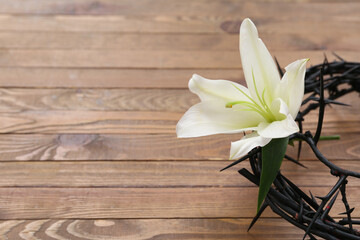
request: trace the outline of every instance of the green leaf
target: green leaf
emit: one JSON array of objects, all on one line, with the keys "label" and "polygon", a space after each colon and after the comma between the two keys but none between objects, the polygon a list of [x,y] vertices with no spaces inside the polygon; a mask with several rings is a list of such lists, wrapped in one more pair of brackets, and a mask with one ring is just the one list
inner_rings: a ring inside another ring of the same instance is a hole
[{"label": "green leaf", "polygon": [[287,146],[288,142],[288,137],[284,138],[272,139],[267,145],[262,148],[262,168],[259,187],[258,200],[257,211],[259,211],[260,207],[266,196],[272,184],[276,177],[279,170],[286,151]]}]

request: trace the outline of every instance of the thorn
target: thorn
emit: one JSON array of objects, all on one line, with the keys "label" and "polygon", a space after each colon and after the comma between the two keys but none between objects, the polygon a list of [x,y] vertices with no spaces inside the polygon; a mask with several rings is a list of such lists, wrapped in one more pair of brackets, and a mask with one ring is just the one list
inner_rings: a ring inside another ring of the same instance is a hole
[{"label": "thorn", "polygon": [[326,53],[324,51],[324,62],[328,64],[328,61]]},{"label": "thorn", "polygon": [[324,65],[323,65],[320,70],[320,97],[319,102],[320,106],[319,107],[319,111],[318,122],[316,131],[315,135],[313,139],[315,144],[316,145],[320,137],[322,128],[323,121],[325,108],[324,97],[324,81],[323,77],[324,71]]},{"label": "thorn", "polygon": [[346,61],[334,52],[332,52],[333,55],[340,60],[344,62]]},{"label": "thorn", "polygon": [[356,208],[352,208],[347,211],[340,213],[338,214],[340,215],[344,215],[351,214],[354,210]]},{"label": "thorn", "polygon": [[327,104],[332,104],[344,106],[351,106],[351,105],[344,103],[339,102],[334,100],[328,99],[326,99],[325,102]]},{"label": "thorn", "polygon": [[224,168],[220,170],[220,172],[225,170],[245,160],[251,156],[252,155],[256,153],[254,151],[253,153],[249,153],[241,158],[239,160],[235,161]]},{"label": "thorn", "polygon": [[260,208],[258,212],[253,219],[249,226],[247,231],[249,232],[250,230],[259,218],[268,205],[265,201]]},{"label": "thorn", "polygon": [[314,197],[311,191],[309,191],[311,197],[313,201],[317,204],[316,198]]},{"label": "thorn", "polygon": [[285,157],[285,159],[289,160],[289,161],[294,163],[302,167],[307,169],[307,167],[301,163],[297,160],[296,160],[291,157],[287,155],[283,156]]},{"label": "thorn", "polygon": [[278,70],[281,77],[283,77],[284,74],[282,68],[281,68],[279,63],[276,57],[274,57]]}]

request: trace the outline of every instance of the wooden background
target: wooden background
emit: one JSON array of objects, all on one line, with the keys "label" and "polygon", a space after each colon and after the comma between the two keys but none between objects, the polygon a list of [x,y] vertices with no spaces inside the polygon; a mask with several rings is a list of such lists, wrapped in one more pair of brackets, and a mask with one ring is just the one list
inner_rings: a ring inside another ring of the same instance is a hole
[{"label": "wooden background", "polygon": [[[249,16],[256,24],[263,40],[283,66],[299,58],[311,58],[308,66],[322,62],[324,52],[332,60],[331,50],[348,60],[360,61],[360,5],[359,1],[311,0],[258,0],[254,1],[238,0],[180,0],[0,0],[0,224],[0,239],[253,239],[301,239],[303,233],[267,210],[249,234],[246,230],[256,210],[257,188],[236,173],[238,167],[220,173],[219,170],[228,164],[230,141],[239,139],[241,135],[220,135],[190,139],[176,139],[175,125],[184,112],[199,99],[187,90],[187,83],[193,72],[214,79],[220,78],[244,82],[238,50],[238,32],[241,21]],[[338,165],[360,172],[360,153],[359,128],[360,105],[357,93],[341,99],[353,107],[334,107],[326,110],[324,134],[341,134],[341,141],[320,142],[320,150]],[[336,179],[329,176],[329,170],[317,162],[306,147],[300,160],[310,169],[306,170],[285,161],[282,167],[283,173],[306,191],[310,189],[316,195],[326,194]],[[351,205],[356,207],[354,215],[360,218],[360,179],[350,179],[348,196]],[[316,124],[316,112],[306,120],[305,128],[314,131]],[[345,208],[338,203],[331,213],[335,216]],[[295,149],[289,149],[290,154],[295,155]]]}]

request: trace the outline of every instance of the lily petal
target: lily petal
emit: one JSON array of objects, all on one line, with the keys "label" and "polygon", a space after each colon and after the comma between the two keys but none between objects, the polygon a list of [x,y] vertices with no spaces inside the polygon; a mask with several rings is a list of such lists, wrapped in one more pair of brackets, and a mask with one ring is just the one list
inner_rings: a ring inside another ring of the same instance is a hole
[{"label": "lily petal", "polygon": [[299,129],[291,114],[288,114],[286,118],[286,119],[279,121],[275,121],[271,123],[263,122],[261,122],[258,126],[258,131],[257,131],[260,136],[267,138],[281,138],[286,137],[294,133],[299,131]]},{"label": "lily petal", "polygon": [[196,137],[209,135],[223,133],[236,133],[248,130],[256,130],[259,123],[263,120],[261,116],[255,112],[247,111],[245,115],[244,112],[231,108],[225,108],[225,106],[222,102],[214,101],[204,101],[192,106],[183,116],[179,121],[176,127],[176,131],[179,138]]},{"label": "lily petal", "polygon": [[211,101],[213,100],[222,101],[225,103],[235,101],[249,101],[249,99],[242,93],[244,93],[250,96],[249,90],[245,87],[237,83],[225,80],[213,80],[207,79],[196,74],[194,74],[190,80],[188,85],[191,92],[197,94],[202,101]]},{"label": "lily petal", "polygon": [[277,121],[278,120],[282,120],[286,118],[289,113],[288,107],[286,103],[280,98],[276,98],[271,104],[270,109],[271,107],[271,111],[275,116]]},{"label": "lily petal", "polygon": [[271,141],[271,138],[265,138],[259,135],[255,132],[254,132],[242,138],[241,140],[234,142],[231,143],[230,158],[230,160],[237,159],[243,156],[256,147],[259,146],[263,147]]},{"label": "lily petal", "polygon": [[[242,23],[240,29],[240,52],[243,69],[246,81],[252,97],[260,102],[259,95],[260,99],[265,88],[265,101],[270,105],[272,101],[274,91],[280,82],[280,77],[277,68],[273,59],[266,47],[262,41],[258,36],[258,32],[254,24],[251,20],[247,18]],[[256,82],[256,86],[254,85],[254,81]]]},{"label": "lily petal", "polygon": [[289,108],[289,111],[293,118],[295,119],[300,108],[304,94],[304,80],[306,69],[306,62],[310,59],[302,59],[294,62],[290,64],[285,68],[286,72],[280,82],[279,88],[277,91],[277,95],[283,99],[286,103]]}]

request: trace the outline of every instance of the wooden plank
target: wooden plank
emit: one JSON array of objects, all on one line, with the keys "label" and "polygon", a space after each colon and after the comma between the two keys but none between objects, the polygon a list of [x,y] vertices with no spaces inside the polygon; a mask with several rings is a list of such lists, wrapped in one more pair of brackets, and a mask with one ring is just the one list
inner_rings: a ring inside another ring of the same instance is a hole
[{"label": "wooden plank", "polygon": [[200,101],[198,97],[186,89],[94,89],[51,89],[29,88],[0,88],[0,112],[20,112],[28,110],[45,111],[57,110],[108,111],[151,111],[184,112],[190,107]]},{"label": "wooden plank", "polygon": [[[32,160],[228,160],[230,145],[230,141],[235,141],[240,139],[242,135],[217,135],[199,138],[179,139],[175,135],[154,135],[134,134],[130,135],[126,134],[48,134],[44,135],[34,134],[2,134],[0,137],[0,161],[6,161],[21,160],[25,161]],[[359,159],[360,155],[359,133],[343,133],[340,141],[323,141],[319,143],[319,147],[323,154],[330,159]],[[301,159],[314,159],[314,155],[305,143],[301,155]],[[290,155],[296,157],[297,148],[289,147],[288,150]]]},{"label": "wooden plank", "polygon": [[[237,169],[244,168],[251,169],[247,161],[231,169],[222,172],[218,171],[231,162],[221,161],[134,161],[112,162],[108,161],[86,162],[54,162],[4,162],[0,163],[1,172],[0,187],[59,187],[63,188],[86,187],[104,187],[139,188],[152,187],[156,188],[167,187],[254,187],[252,183],[237,173]],[[307,169],[298,166],[288,161],[284,161],[281,168],[283,174],[293,181],[300,187],[309,186],[315,187],[324,186],[331,187],[336,183],[337,178],[331,176],[327,167],[318,161],[302,161],[307,167]],[[360,172],[360,167],[357,161],[343,160],[334,160],[333,163],[343,168]],[[351,178],[347,186],[356,187],[360,187],[360,181]]]},{"label": "wooden plank", "polygon": [[229,152],[230,136],[215,136],[204,138],[182,139],[178,139],[173,135],[114,135],[80,134],[42,135],[33,134],[31,135],[0,135],[0,160],[10,160],[14,159],[19,160],[48,160],[52,159],[63,160],[143,160],[199,160],[203,159],[222,160],[227,159]]},{"label": "wooden plank", "polygon": [[[130,50],[156,50],[160,51],[169,50],[196,51],[238,51],[238,46],[239,38],[237,34],[181,34],[177,33],[169,34],[165,34],[161,33],[157,34],[115,33],[71,32],[0,32],[0,45],[2,48],[25,49],[107,49]],[[272,50],[329,50],[333,51],[346,50],[360,50],[358,42],[359,34],[355,32],[348,33],[344,38],[330,32],[322,32],[310,34],[306,32],[289,34],[287,33],[275,34],[269,33],[261,34],[261,38],[266,42],[268,48]],[[176,48],[173,44],[176,43]]]},{"label": "wooden plank", "polygon": [[[0,52],[1,56],[0,61],[0,67],[65,67],[69,68],[73,67],[78,68],[136,68],[187,69],[191,68],[222,69],[237,69],[241,67],[239,51],[193,51],[189,52],[183,51],[130,51],[108,50],[72,50],[66,49],[62,50],[42,49],[37,50],[15,49],[2,49]],[[329,61],[335,59],[331,52],[321,51],[272,51],[272,54],[278,58],[279,62],[288,64],[298,59],[305,58],[311,58],[311,64],[317,64],[322,62],[326,53],[329,57]],[[337,53],[345,59],[349,61],[355,61],[359,60],[359,52],[355,51],[338,51]]]},{"label": "wooden plank", "polygon": [[[323,16],[327,13],[335,16],[342,15],[346,13],[354,15],[357,13],[354,8],[358,6],[356,0],[347,0],[339,2],[334,0],[299,0],[295,2],[287,0],[264,0],[248,1],[244,0],[240,1],[233,0],[227,1],[210,1],[202,0],[194,2],[190,0],[185,0],[180,2],[174,1],[158,0],[156,1],[142,0],[134,2],[130,0],[124,0],[120,1],[112,0],[102,0],[94,2],[90,2],[85,0],[78,0],[74,1],[68,0],[54,0],[50,2],[45,0],[35,1],[37,0],[26,1],[16,0],[9,2],[5,0],[1,0],[0,13],[26,14],[49,15],[47,14],[81,15],[179,15],[183,16],[212,14],[213,15],[228,15],[233,16],[247,14],[257,16],[264,14],[267,18],[274,12],[280,11],[288,18],[294,17],[302,18]],[[284,17],[285,16],[273,15],[272,18]],[[318,2],[321,4],[309,4],[309,2]],[[254,10],[258,8],[258,13]],[[303,4],[299,7],[299,3]],[[347,1],[347,4],[342,4]]]},{"label": "wooden plank", "polygon": [[[0,188],[0,209],[1,213],[0,218],[4,220],[55,218],[80,218],[84,219],[105,218],[214,218],[235,217],[252,218],[256,211],[257,188],[239,187],[237,188],[70,188]],[[360,207],[359,200],[360,192],[353,187],[348,187],[347,196],[350,206],[355,207],[352,217],[360,217],[359,211],[355,211]],[[317,196],[324,196],[332,187],[313,187],[304,189],[307,193],[308,189]],[[344,211],[344,207],[342,201],[337,201],[332,209],[332,215],[337,216],[337,214]],[[264,217],[275,217],[273,213],[269,210],[264,213]]]},{"label": "wooden plank", "polygon": [[304,233],[303,231],[292,226],[284,220],[275,218],[263,218],[259,220],[250,232],[246,232],[251,220],[239,218],[237,219],[128,219],[124,220],[114,219],[72,220],[43,219],[37,220],[12,220],[0,222],[0,234],[6,239],[19,239],[19,237],[25,237],[35,239],[61,239],[59,240],[72,239],[82,240],[89,239],[99,240],[108,239],[121,239],[125,240],[142,239],[176,239],[180,240],[189,239],[201,239],[216,240],[220,239],[265,240],[273,240],[282,239],[286,240],[301,239]]},{"label": "wooden plank", "polygon": [[[187,89],[103,89],[105,88],[91,89],[86,88],[78,89],[65,88],[57,89],[23,88],[0,88],[0,113],[22,112],[31,110],[40,111],[52,111],[56,110],[67,111],[145,111],[176,112],[183,113],[193,105],[199,102],[199,98]],[[360,104],[358,100],[358,94],[354,92],[337,100],[344,103],[351,104],[351,107],[339,106],[335,106],[327,107],[325,113],[327,118],[336,119],[333,115],[340,116],[343,114],[352,114],[357,115],[360,110]],[[312,113],[305,119],[316,119],[316,109],[312,115]]]},{"label": "wooden plank", "polygon": [[[224,79],[238,82],[243,85],[245,84],[243,72],[240,68],[236,69],[121,69],[99,68],[32,68],[10,67],[0,67],[1,74],[0,77],[0,87],[24,87],[28,88],[32,87],[41,88],[163,88],[187,88],[189,79],[195,73],[210,79]],[[281,66],[285,66],[285,62],[281,62]],[[315,65],[315,60],[311,62]]]},{"label": "wooden plank", "polygon": [[[205,34],[156,34],[106,33],[76,32],[72,33],[66,32],[0,32],[0,44],[3,48],[46,49],[109,49],[132,50],[168,50],[175,49],[174,42],[176,42],[176,50],[237,50],[239,38],[237,35]],[[283,37],[278,40],[282,41]]]},{"label": "wooden plank", "polygon": [[[95,97],[95,101],[84,97],[81,92],[77,92],[75,98],[65,98],[64,102],[60,103],[66,106],[75,105],[71,110],[66,110],[58,109],[56,105],[57,98],[55,92],[51,97],[48,109],[34,110],[30,110],[16,97],[11,99],[4,96],[5,100],[20,105],[19,112],[4,112],[0,114],[0,133],[100,133],[127,134],[131,133],[142,134],[174,134],[176,124],[185,111],[175,112],[161,111],[146,98],[142,98],[133,94],[129,91],[124,97],[138,105],[150,105],[147,110],[151,111],[100,111],[104,109],[97,109],[89,111],[76,109],[77,101],[86,106],[97,105],[102,105],[103,98]],[[335,134],[339,133],[339,127],[341,124],[341,133],[345,133],[349,132],[353,133],[358,132],[358,128],[360,115],[360,111],[358,107],[350,107],[336,106],[333,108],[327,108],[323,132],[327,134]],[[317,126],[317,112],[312,112],[306,119],[303,129],[314,131]],[[180,103],[181,97],[168,104],[175,104],[184,105],[186,109],[199,100],[194,94],[190,100]],[[358,101],[357,94],[351,94],[344,102]],[[161,91],[155,90],[154,98],[161,98]],[[37,96],[38,101],[41,101],[41,96]],[[120,99],[115,99],[114,102],[122,101]],[[152,91],[148,91],[148,95],[152,95]],[[25,102],[31,102],[26,99]],[[112,101],[110,96],[110,100],[105,101]],[[162,110],[165,110],[162,105]]]},{"label": "wooden plank", "polygon": [[[60,133],[109,134],[173,134],[176,132],[176,125],[183,113],[141,111],[121,111],[117,112],[109,111],[104,112],[102,111],[26,111],[15,113],[2,113],[0,116],[0,133]],[[338,112],[344,114],[340,115],[329,115],[324,121],[325,125],[323,131],[324,134],[354,133],[359,133],[359,124],[358,120],[360,117],[360,113],[350,113]],[[311,117],[304,125],[304,129],[314,132],[317,126],[317,119]],[[342,128],[340,132],[339,128],[340,124]]]},{"label": "wooden plank", "polygon": [[52,87],[59,88],[133,88],[187,88],[188,82],[192,75],[196,73],[208,78],[215,79],[225,79],[245,83],[242,70],[238,69],[225,70],[213,69],[126,69],[92,68],[24,68],[12,67],[8,68],[0,67],[0,86],[5,87],[35,87],[48,88]]},{"label": "wooden plank", "polygon": [[27,111],[19,113],[3,113],[0,117],[0,133],[52,133],[56,132],[61,133],[113,133],[138,134],[151,133],[155,134],[168,133],[175,133],[175,127],[182,114],[178,113],[162,112],[149,112],[127,111],[122,112],[82,111]]},{"label": "wooden plank", "polygon": [[[258,10],[257,6],[252,6],[251,12],[241,13],[237,12],[236,16],[222,15],[210,15],[206,13],[202,16],[198,14],[187,17],[176,14],[174,15],[126,16],[122,15],[100,16],[81,15],[79,16],[59,15],[51,16],[17,16],[4,14],[0,16],[0,31],[38,31],[61,32],[104,32],[139,33],[191,33],[195,34],[204,33],[221,33],[238,34],[240,25],[243,19],[247,17],[253,18],[261,34],[270,33],[276,34],[281,33],[293,34],[298,33],[331,32],[335,32],[340,36],[353,32],[353,29],[357,29],[359,18],[357,14],[360,8],[360,4],[352,4],[353,8],[348,5],[340,4],[336,10],[335,5],[331,4],[328,6],[335,11],[344,10],[335,20],[336,13],[332,14],[329,10],[325,10],[324,14],[333,16],[323,22],[323,16],[319,14],[319,11],[307,17],[306,10],[299,12],[299,6],[294,4],[292,9],[293,15],[285,6],[284,11],[288,11],[286,15],[284,14],[274,15],[269,8],[276,8],[275,12],[279,12],[279,6],[274,6],[270,4],[262,12]],[[272,16],[264,16],[265,12],[269,12]],[[305,19],[298,19],[304,14]],[[273,18],[280,15],[280,19]],[[350,10],[355,12],[350,15]],[[351,16],[351,21],[346,20]],[[324,8],[321,4],[318,8]],[[311,4],[308,8],[312,8]]]}]

